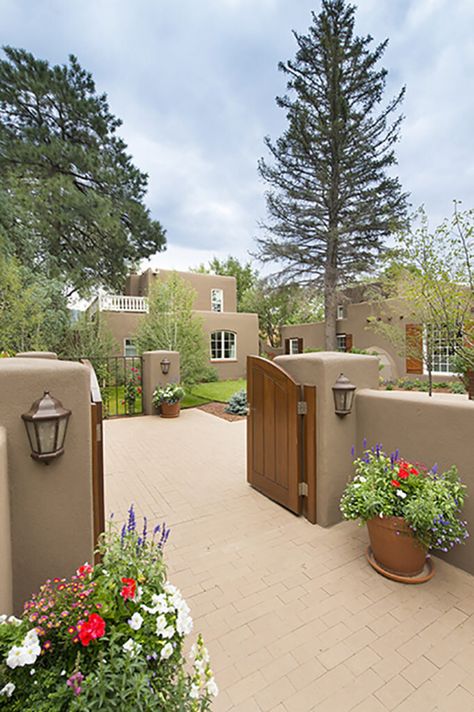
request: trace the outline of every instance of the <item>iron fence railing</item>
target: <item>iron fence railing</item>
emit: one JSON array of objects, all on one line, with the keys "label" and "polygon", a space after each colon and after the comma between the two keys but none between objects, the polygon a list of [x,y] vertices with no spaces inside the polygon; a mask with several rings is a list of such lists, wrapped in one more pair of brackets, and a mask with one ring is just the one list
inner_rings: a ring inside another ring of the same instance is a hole
[{"label": "iron fence railing", "polygon": [[103,411],[103,418],[138,415],[143,413],[142,387],[142,358],[137,356],[98,357],[86,356],[94,368],[102,397]]}]

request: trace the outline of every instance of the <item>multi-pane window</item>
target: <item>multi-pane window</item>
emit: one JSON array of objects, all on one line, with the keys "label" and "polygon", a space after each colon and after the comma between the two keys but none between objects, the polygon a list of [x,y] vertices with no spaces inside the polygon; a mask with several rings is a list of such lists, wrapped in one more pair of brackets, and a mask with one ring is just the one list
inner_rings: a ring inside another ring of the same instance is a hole
[{"label": "multi-pane window", "polygon": [[129,357],[136,356],[137,352],[134,339],[126,338],[124,340],[124,355],[125,357]]},{"label": "multi-pane window", "polygon": [[[425,331],[425,349],[431,347],[432,373],[455,373],[456,369],[454,361],[456,350],[454,344],[441,329],[431,328],[429,333],[430,339]],[[427,366],[426,361],[426,352],[425,355],[425,366]]]},{"label": "multi-pane window", "polygon": [[340,351],[345,352],[346,350],[346,334],[337,334],[336,339],[337,350]]},{"label": "multi-pane window", "polygon": [[214,312],[223,312],[223,289],[211,289],[211,310]]},{"label": "multi-pane window", "polygon": [[344,306],[342,305],[338,305],[337,308],[337,319],[341,319],[345,318],[344,310]]},{"label": "multi-pane window", "polygon": [[289,340],[289,353],[290,355],[299,353],[299,339],[297,338],[292,338],[290,339]]},{"label": "multi-pane window", "polygon": [[211,333],[211,359],[216,360],[237,359],[236,342],[236,335],[234,332],[226,331],[217,331]]}]

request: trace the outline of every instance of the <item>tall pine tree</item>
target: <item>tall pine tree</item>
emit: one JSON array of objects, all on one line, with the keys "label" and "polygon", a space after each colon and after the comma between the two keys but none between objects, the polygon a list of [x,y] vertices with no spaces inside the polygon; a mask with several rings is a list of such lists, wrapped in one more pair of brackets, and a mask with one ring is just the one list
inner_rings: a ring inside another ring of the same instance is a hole
[{"label": "tall pine tree", "polygon": [[289,127],[274,144],[268,137],[264,140],[273,158],[270,163],[260,159],[258,172],[271,187],[266,196],[269,222],[264,225],[265,234],[258,242],[260,260],[283,262],[282,278],[320,287],[324,290],[326,349],[336,350],[336,311],[338,286],[371,269],[384,246],[384,239],[406,221],[407,195],[402,192],[400,181],[387,170],[396,163],[394,145],[398,138],[402,116],[397,113],[403,99],[404,89],[384,106],[383,99],[387,70],[377,67],[387,45],[387,40],[371,50],[372,37],[359,37],[354,34],[355,8],[341,0],[323,0],[320,15],[312,14],[313,22],[307,35],[294,34],[298,47],[295,60],[279,64],[279,69],[288,76],[288,94],[275,100],[286,113]]}]

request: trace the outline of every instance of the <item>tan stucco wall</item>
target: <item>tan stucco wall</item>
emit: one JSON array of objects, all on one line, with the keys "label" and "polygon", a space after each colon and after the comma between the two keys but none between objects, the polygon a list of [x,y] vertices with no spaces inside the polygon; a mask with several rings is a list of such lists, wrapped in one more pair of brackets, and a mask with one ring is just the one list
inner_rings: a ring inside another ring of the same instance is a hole
[{"label": "tan stucco wall", "polygon": [[366,437],[369,445],[381,442],[385,450],[391,452],[398,448],[402,456],[412,461],[423,463],[430,467],[436,462],[442,471],[454,464],[458,467],[461,477],[467,486],[469,495],[464,511],[464,518],[470,523],[471,537],[465,546],[461,545],[445,556],[446,560],[474,574],[474,449],[473,444],[474,422],[474,402],[461,395],[434,394],[431,398],[425,393],[364,390],[358,393],[356,401],[357,441],[358,447]]},{"label": "tan stucco wall", "polygon": [[[143,398],[143,411],[145,415],[153,415],[158,413],[153,405],[153,392],[157,386],[164,386],[170,383],[180,383],[180,356],[178,352],[172,351],[148,351],[143,353],[143,371],[142,376]],[[161,361],[166,358],[170,363],[168,374],[163,374],[161,368]]]},{"label": "tan stucco wall", "polygon": [[13,613],[12,588],[11,534],[10,521],[10,503],[8,473],[7,462],[7,437],[6,430],[0,426],[0,615],[5,614],[9,615]]},{"label": "tan stucco wall", "polygon": [[187,282],[196,292],[193,308],[202,311],[211,310],[211,289],[223,289],[223,312],[235,312],[237,308],[236,293],[236,279],[232,277],[198,273],[166,270],[153,270],[149,269],[140,275],[130,275],[127,279],[125,294],[135,296],[145,296],[149,294],[150,285],[154,279],[167,280],[171,274],[176,274]]},{"label": "tan stucco wall", "polygon": [[356,442],[356,416],[354,411],[349,415],[342,417],[335,415],[332,388],[341,371],[357,387],[355,399],[357,399],[359,389],[376,388],[378,384],[378,358],[370,356],[333,352],[323,352],[276,357],[275,362],[284,369],[300,384],[317,385],[316,443],[317,464],[317,523],[322,526],[328,526],[340,522],[339,500],[352,468],[351,446]]},{"label": "tan stucco wall", "polygon": [[[90,378],[88,368],[77,363],[46,359],[12,358],[0,360],[0,425],[7,431],[8,445],[8,473],[10,486],[13,571],[13,592],[15,611],[20,611],[24,601],[46,578],[71,575],[77,566],[91,558],[93,549],[90,408]],[[32,459],[26,432],[21,416],[46,389],[72,411],[65,443],[65,453],[47,466]]]},{"label": "tan stucco wall", "polygon": [[210,336],[212,332],[221,330],[232,331],[237,334],[237,359],[233,361],[210,361],[210,365],[215,367],[221,380],[240,378],[246,375],[246,360],[248,355],[259,355],[259,347],[258,318],[257,314],[235,313],[196,312],[202,320],[204,330],[208,338],[209,347],[210,349]]},{"label": "tan stucco wall", "polygon": [[117,344],[116,349],[113,354],[115,356],[124,356],[124,342],[125,338],[133,338],[136,334],[139,324],[144,315],[143,313],[113,312],[103,311],[101,315],[106,326],[109,329]]}]

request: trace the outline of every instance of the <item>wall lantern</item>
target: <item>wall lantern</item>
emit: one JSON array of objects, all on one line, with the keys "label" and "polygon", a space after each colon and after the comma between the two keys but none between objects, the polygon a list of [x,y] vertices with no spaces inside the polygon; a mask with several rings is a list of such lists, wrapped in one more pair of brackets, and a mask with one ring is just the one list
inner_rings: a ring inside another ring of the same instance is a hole
[{"label": "wall lantern", "polygon": [[332,389],[334,394],[335,412],[337,415],[344,416],[351,413],[356,386],[351,383],[348,378],[341,373],[337,379]]},{"label": "wall lantern", "polygon": [[165,357],[165,358],[162,359],[160,363],[161,369],[162,374],[165,375],[169,373],[171,363],[169,359]]},{"label": "wall lantern", "polygon": [[43,397],[34,402],[29,411],[21,416],[25,423],[31,449],[31,457],[46,464],[51,460],[63,454],[66,431],[71,411],[64,408],[60,401],[51,396],[49,392],[45,391]]}]

